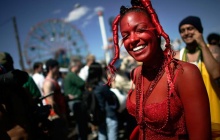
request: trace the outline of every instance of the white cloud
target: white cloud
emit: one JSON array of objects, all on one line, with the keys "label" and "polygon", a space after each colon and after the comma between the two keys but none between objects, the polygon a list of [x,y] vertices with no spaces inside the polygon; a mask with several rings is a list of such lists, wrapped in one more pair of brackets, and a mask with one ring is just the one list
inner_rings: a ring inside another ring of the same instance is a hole
[{"label": "white cloud", "polygon": [[96,12],[92,13],[86,17],[86,20],[91,20],[95,15],[96,17],[96,13],[94,13]]},{"label": "white cloud", "polygon": [[81,6],[81,7],[76,8],[71,11],[65,19],[66,22],[71,22],[79,19],[88,13],[89,9],[89,8],[85,6]]},{"label": "white cloud", "polygon": [[95,10],[89,14],[85,19],[82,24],[83,29],[84,28],[89,24],[90,24],[91,20],[96,16],[97,16],[98,11],[104,11],[104,8],[100,6],[93,9]]},{"label": "white cloud", "polygon": [[64,19],[66,22],[70,22],[75,21],[80,19],[84,16],[86,16],[82,22],[81,27],[84,28],[88,25],[89,25],[92,19],[96,16],[97,16],[98,11],[104,11],[104,8],[100,6],[93,8],[95,9],[91,12],[89,8],[85,6],[81,6],[77,5],[76,7],[75,5],[73,10],[69,12],[68,16]]}]

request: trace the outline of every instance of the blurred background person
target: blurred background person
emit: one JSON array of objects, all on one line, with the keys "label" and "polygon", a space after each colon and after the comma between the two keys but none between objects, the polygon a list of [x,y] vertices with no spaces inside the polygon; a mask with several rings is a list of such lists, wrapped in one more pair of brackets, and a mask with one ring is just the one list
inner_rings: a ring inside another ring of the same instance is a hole
[{"label": "blurred background person", "polygon": [[59,64],[57,60],[53,59],[48,59],[45,64],[46,64],[46,74],[47,72],[43,86],[43,92],[44,96],[48,96],[49,97],[45,98],[45,102],[47,105],[51,105],[51,108],[49,116],[49,120],[51,120],[50,134],[52,139],[55,140],[62,140],[60,139],[66,140],[67,138],[68,129],[67,128],[67,121],[66,117],[67,111],[66,102],[64,96],[61,92],[61,89],[57,81],[57,80],[59,76]]},{"label": "blurred background person", "polygon": [[91,88],[93,93],[94,93],[97,98],[100,108],[103,113],[99,121],[101,122],[98,125],[98,140],[117,140],[118,138],[118,124],[119,126],[118,120],[118,116],[119,102],[116,95],[111,91],[109,86],[105,84],[107,81],[106,76],[103,69],[101,64],[97,62],[95,62],[91,64],[89,68],[89,73],[87,81],[87,86]]},{"label": "blurred background person", "polygon": [[208,33],[207,40],[208,44],[211,45],[216,45],[220,47],[220,34],[214,33],[210,33],[209,35]]},{"label": "blurred background person", "polygon": [[79,75],[78,73],[79,77],[80,77],[85,81],[87,81],[89,70],[90,65],[94,62],[96,61],[96,59],[94,55],[90,54],[86,57],[86,63],[80,70]]},{"label": "blurred background person", "polygon": [[41,93],[41,96],[43,96],[43,92],[42,92],[44,80],[45,78],[43,74],[43,63],[41,62],[35,62],[33,65],[33,73],[32,77],[34,81],[38,87]]},{"label": "blurred background person", "polygon": [[33,99],[32,92],[31,94],[29,88],[25,88],[23,84],[26,84],[30,78],[30,77],[27,72],[19,70],[14,68],[14,64],[12,56],[9,53],[5,52],[0,52],[0,63],[1,67],[0,76],[0,86],[1,90],[0,95],[0,121],[1,119],[0,131],[3,131],[9,138],[14,140],[25,139],[30,139],[34,140],[40,138],[40,131],[38,126],[39,122],[38,117],[35,111],[36,111],[37,105]]},{"label": "blurred background person", "polygon": [[[134,68],[136,63],[134,59],[132,62],[131,57],[129,62],[125,62],[128,61],[128,58],[119,58],[114,65],[117,71],[114,81],[113,80],[111,86],[110,90],[116,95],[119,102],[118,114],[118,118],[119,136],[117,137],[129,138],[129,137],[130,134],[136,125],[136,121],[128,112],[126,106],[127,94],[130,89],[132,85],[132,82],[130,78],[130,74],[128,77],[128,71]],[[132,65],[127,64],[129,63],[132,63]]]},{"label": "blurred background person", "polygon": [[205,84],[209,99],[210,106],[211,118],[212,125],[213,127],[217,125],[219,125],[219,130],[218,130],[220,133],[220,64],[216,59],[214,56],[213,51],[211,51],[204,39],[203,34],[203,28],[200,17],[195,16],[187,16],[180,21],[178,29],[181,37],[186,46],[176,53],[176,54],[175,58],[194,64],[198,67],[202,75],[203,80]]},{"label": "blurred background person", "polygon": [[210,51],[215,59],[220,63],[220,34],[214,33],[210,33],[207,37],[208,46]]},{"label": "blurred background person", "polygon": [[69,108],[71,112],[75,119],[77,126],[76,124],[79,134],[79,139],[82,140],[87,140],[88,138],[88,124],[84,110],[81,109],[81,103],[83,94],[85,87],[85,81],[81,78],[78,75],[79,71],[81,67],[81,62],[79,59],[73,58],[70,60],[69,67],[69,71],[65,77],[63,83],[64,81],[64,93],[66,97],[67,95]]}]

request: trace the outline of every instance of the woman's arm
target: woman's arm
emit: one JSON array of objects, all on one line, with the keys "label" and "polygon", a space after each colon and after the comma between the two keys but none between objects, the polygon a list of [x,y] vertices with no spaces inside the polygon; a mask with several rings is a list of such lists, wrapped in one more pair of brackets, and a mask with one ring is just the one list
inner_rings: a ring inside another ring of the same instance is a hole
[{"label": "woman's arm", "polygon": [[179,76],[177,80],[177,89],[184,107],[185,115],[187,130],[189,135],[189,139],[192,140],[207,140],[211,139],[211,122],[209,105],[209,101],[207,92],[202,78],[200,72],[196,66],[192,64],[186,63],[181,63],[183,68],[183,70],[181,74],[179,74]]}]

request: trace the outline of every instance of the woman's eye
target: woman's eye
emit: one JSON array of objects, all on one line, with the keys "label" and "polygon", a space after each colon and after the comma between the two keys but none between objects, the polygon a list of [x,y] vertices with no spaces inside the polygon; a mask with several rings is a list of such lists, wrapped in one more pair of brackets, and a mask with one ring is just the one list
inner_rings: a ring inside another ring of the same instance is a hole
[{"label": "woman's eye", "polygon": [[136,29],[138,30],[136,31],[141,33],[147,31],[144,29]]},{"label": "woman's eye", "polygon": [[122,38],[124,40],[128,38],[128,33],[127,35],[123,35]]}]

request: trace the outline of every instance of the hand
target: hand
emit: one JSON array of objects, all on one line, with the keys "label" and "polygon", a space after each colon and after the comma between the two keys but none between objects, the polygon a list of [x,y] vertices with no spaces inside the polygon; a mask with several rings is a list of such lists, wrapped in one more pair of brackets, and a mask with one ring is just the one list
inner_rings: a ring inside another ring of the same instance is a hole
[{"label": "hand", "polygon": [[207,45],[206,44],[203,37],[202,33],[201,33],[197,30],[195,30],[194,33],[193,37],[199,46],[199,47],[203,47]]},{"label": "hand", "polygon": [[68,98],[71,100],[75,98],[74,95],[68,94]]}]

